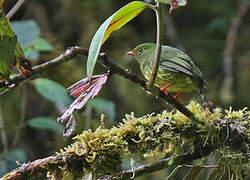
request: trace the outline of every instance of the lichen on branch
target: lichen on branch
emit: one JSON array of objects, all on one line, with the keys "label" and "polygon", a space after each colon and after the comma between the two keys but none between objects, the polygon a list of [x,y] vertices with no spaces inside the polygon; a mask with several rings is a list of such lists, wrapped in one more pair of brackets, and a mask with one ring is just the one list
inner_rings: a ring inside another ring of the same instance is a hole
[{"label": "lichen on branch", "polygon": [[[192,101],[186,106],[202,123],[198,124],[188,118],[179,111],[164,111],[158,114],[154,113],[137,118],[133,113],[125,115],[122,123],[109,129],[105,129],[100,127],[93,131],[92,130],[84,131],[80,134],[74,137],[75,142],[61,150],[53,156],[27,163],[5,175],[2,179],[6,180],[17,179],[25,179],[32,176],[45,175],[50,179],[72,179],[81,178],[88,173],[92,173],[96,178],[100,177],[119,178],[124,179],[129,178],[133,175],[138,176],[166,168],[178,166],[192,163],[192,161],[203,158],[216,151],[217,159],[217,165],[213,166],[211,173],[216,173],[221,176],[230,177],[234,177],[237,179],[244,179],[249,171],[249,163],[250,151],[249,147],[250,141],[250,112],[246,108],[236,111],[231,108],[224,110],[220,108],[215,108],[213,113],[198,103]],[[158,161],[143,165],[133,170],[124,170],[121,168],[122,160],[129,157],[132,158],[137,162],[143,159],[158,159]]]},{"label": "lichen on branch", "polygon": [[[169,158],[168,165],[175,165],[179,163],[187,163],[193,160],[198,159],[209,154],[217,149],[221,157],[219,161],[220,165],[218,168],[226,169],[228,173],[234,174],[239,177],[243,177],[247,167],[249,155],[249,143],[250,137],[249,133],[250,117],[250,112],[245,109],[237,111],[227,110],[223,112],[221,108],[216,108],[212,114],[208,109],[204,109],[201,105],[193,101],[186,107],[196,115],[199,120],[204,122],[204,124],[196,124],[181,113],[177,111],[164,111],[158,114],[150,114],[136,119],[134,113],[125,116],[122,123],[110,129],[104,129],[100,127],[93,132],[91,130],[85,131],[73,138],[75,142],[69,146],[61,150],[58,155],[65,157],[65,162],[62,166],[48,170],[50,178],[60,175],[64,177],[73,175],[80,177],[91,172],[97,177],[105,175],[110,175],[121,178],[124,175],[121,168],[122,160],[127,157],[139,157],[138,160],[143,157],[156,156],[163,158]],[[241,162],[236,169],[231,165],[235,165],[235,157],[237,153],[237,162]],[[185,159],[183,154],[188,154],[194,159]],[[238,148],[234,148],[236,142]],[[207,150],[207,154],[203,153]],[[225,158],[227,163],[224,162]]]}]

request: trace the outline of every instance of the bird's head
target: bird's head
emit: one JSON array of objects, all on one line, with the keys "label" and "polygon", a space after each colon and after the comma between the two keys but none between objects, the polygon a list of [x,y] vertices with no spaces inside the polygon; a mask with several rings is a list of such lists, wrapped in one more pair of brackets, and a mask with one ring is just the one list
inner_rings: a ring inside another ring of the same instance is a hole
[{"label": "bird's head", "polygon": [[130,51],[126,54],[131,55],[133,55],[138,62],[141,63],[147,59],[149,59],[146,57],[149,57],[155,49],[155,44],[151,43],[143,43],[145,44],[141,44],[137,46],[131,51]]}]

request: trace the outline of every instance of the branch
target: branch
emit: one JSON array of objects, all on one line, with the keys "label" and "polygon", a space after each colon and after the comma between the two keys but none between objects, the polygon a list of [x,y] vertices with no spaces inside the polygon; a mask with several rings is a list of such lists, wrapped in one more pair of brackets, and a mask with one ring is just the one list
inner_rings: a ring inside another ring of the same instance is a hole
[{"label": "branch", "polygon": [[[83,159],[79,158],[80,159],[75,159],[71,156],[64,156],[61,154],[56,154],[58,155],[53,155],[45,158],[36,160],[32,162],[23,164],[18,168],[2,177],[0,180],[13,180],[24,179],[33,175],[40,173],[46,173],[49,169],[54,167],[55,166],[65,166],[66,163],[73,160],[82,163]],[[135,177],[142,176],[140,175],[150,173],[164,169],[169,168],[169,162],[170,158],[165,159],[140,166],[134,170],[125,170],[119,175],[124,179],[130,179],[135,173]],[[204,146],[203,151],[199,152],[199,155],[188,154],[178,156],[175,161],[174,164],[178,164],[179,163],[183,164],[192,162],[192,161],[206,156],[211,153],[213,149],[210,148],[208,152]],[[202,153],[206,151],[206,152],[207,153],[203,154]]]},{"label": "branch", "polygon": [[[37,176],[47,173],[52,178],[60,179],[60,177],[69,175],[72,179],[80,178],[88,172],[92,172],[97,176],[102,176],[109,173],[113,176],[118,176],[124,179],[134,176],[138,176],[163,169],[190,163],[195,160],[206,156],[218,149],[219,156],[226,156],[227,161],[222,161],[221,168],[232,168],[241,172],[246,170],[249,157],[249,144],[250,140],[248,135],[249,129],[248,125],[250,112],[245,109],[237,111],[225,110],[226,115],[222,115],[217,108],[217,113],[211,113],[208,109],[203,110],[201,105],[191,102],[188,106],[194,113],[198,113],[205,125],[197,128],[194,123],[188,121],[178,112],[165,112],[155,115],[150,115],[137,118],[132,114],[126,115],[122,123],[117,126],[110,129],[104,129],[100,127],[93,131],[84,131],[74,138],[75,142],[69,146],[65,147],[56,154],[49,157],[24,164],[20,167],[5,175],[1,180],[6,180],[27,179],[27,177]],[[162,155],[165,150],[156,151],[156,148],[164,144],[175,147],[164,154],[168,158],[141,166],[133,170],[121,170],[122,159],[132,155],[141,155],[147,153],[154,154],[158,152]],[[236,162],[241,162],[238,167],[235,163],[235,159],[239,159]],[[111,177],[107,174],[106,177]]]},{"label": "branch", "polygon": [[54,155],[41,159],[39,159],[29,163],[25,163],[23,164],[18,168],[2,177],[1,180],[12,180],[23,179],[27,179],[28,177],[29,176],[34,174],[32,173],[38,173],[38,172],[42,173],[46,173],[47,171],[47,169],[46,168],[50,168],[49,167],[54,165],[53,163],[57,162],[57,165],[63,164],[63,159],[61,155]]},{"label": "branch", "polygon": [[240,24],[248,9],[250,3],[248,0],[246,1],[240,2],[237,14],[232,20],[226,39],[224,52],[223,53],[224,57],[223,58],[224,78],[222,85],[221,94],[221,98],[224,102],[229,103],[232,101],[233,97],[232,91],[233,81],[233,59],[232,57],[236,39]]},{"label": "branch", "polygon": [[89,55],[87,50],[81,50],[83,49],[76,46],[75,47],[71,47],[67,49],[65,53],[51,60],[36,66],[32,67],[31,72],[33,73],[29,76],[24,76],[20,74],[8,80],[4,80],[0,81],[0,88],[12,86],[15,86],[27,79],[31,78],[47,69],[48,68],[56,66],[73,59],[75,57],[80,54],[81,54],[85,56]]},{"label": "branch", "polygon": [[[65,53],[56,58],[42,64],[32,67],[31,72],[32,70],[32,75],[27,77],[21,76],[23,75],[18,75],[12,78],[8,81],[0,81],[0,88],[9,86],[16,85],[25,80],[33,77],[37,74],[41,72],[50,67],[52,67],[61,64],[70,60],[78,55],[82,55],[87,56],[88,54],[88,50],[77,46],[73,46],[75,47],[68,48]],[[100,56],[100,62],[102,65],[113,73],[118,74],[140,86],[145,89],[146,89],[146,82],[137,76],[136,74],[129,72],[126,71],[109,60],[105,53],[101,53]],[[150,91],[154,97],[159,97],[170,104],[185,115],[186,116],[196,123],[198,124],[202,123],[195,117],[196,116],[180,103],[174,99],[171,95],[166,95],[159,89],[155,87],[154,88],[150,90]]]}]

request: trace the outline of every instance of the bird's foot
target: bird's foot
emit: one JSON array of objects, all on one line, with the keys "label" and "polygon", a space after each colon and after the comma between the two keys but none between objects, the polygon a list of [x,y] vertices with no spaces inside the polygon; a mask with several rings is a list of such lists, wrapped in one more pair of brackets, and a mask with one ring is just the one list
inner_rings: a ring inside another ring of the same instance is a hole
[{"label": "bird's foot", "polygon": [[169,93],[166,89],[172,85],[173,84],[169,83],[168,84],[161,88],[160,90],[163,91],[167,96]]},{"label": "bird's foot", "polygon": [[177,100],[177,99],[182,93],[183,92],[178,92],[177,94],[172,97],[176,100]]}]

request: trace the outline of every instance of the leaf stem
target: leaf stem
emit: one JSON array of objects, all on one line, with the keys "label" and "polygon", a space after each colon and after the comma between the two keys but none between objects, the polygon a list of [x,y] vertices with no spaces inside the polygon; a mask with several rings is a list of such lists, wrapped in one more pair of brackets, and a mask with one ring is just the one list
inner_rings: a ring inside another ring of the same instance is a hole
[{"label": "leaf stem", "polygon": [[147,89],[151,89],[155,81],[157,74],[160,61],[161,49],[161,48],[163,41],[163,26],[162,9],[162,4],[158,2],[157,3],[154,9],[156,13],[157,27],[156,47],[152,71],[150,78],[147,84]]}]

